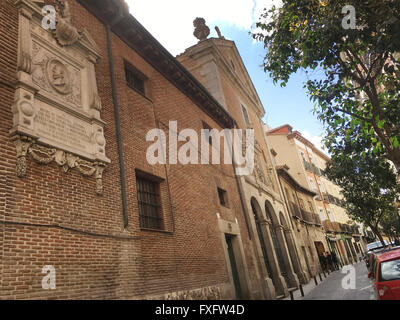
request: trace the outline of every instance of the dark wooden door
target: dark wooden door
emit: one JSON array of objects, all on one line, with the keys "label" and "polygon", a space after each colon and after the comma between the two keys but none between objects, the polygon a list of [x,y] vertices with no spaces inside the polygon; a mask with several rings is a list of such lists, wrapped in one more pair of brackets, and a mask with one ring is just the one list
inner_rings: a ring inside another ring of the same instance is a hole
[{"label": "dark wooden door", "polygon": [[232,272],[233,279],[235,288],[236,296],[237,300],[242,300],[243,298],[240,282],[239,277],[237,265],[234,252],[232,241],[232,236],[228,235],[225,235],[226,241],[228,248],[228,253],[229,255]]}]

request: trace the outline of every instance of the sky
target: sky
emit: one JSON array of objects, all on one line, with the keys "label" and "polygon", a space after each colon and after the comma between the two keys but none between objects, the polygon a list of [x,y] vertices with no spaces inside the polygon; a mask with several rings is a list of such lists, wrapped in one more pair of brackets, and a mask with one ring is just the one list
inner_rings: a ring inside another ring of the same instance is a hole
[{"label": "sky", "polygon": [[266,111],[265,122],[272,127],[277,127],[284,124],[289,124],[317,146],[321,148],[323,128],[316,116],[312,114],[313,104],[309,99],[303,85],[307,79],[304,71],[300,71],[292,77],[285,88],[281,88],[279,84],[274,85],[272,80],[261,66],[265,55],[265,50],[262,43],[255,42],[248,33],[253,30],[258,19],[264,8],[270,8],[273,4],[280,5],[280,0],[167,0],[125,0],[128,4],[132,15],[175,57],[190,46],[195,45],[198,41],[193,35],[193,20],[197,17],[203,17],[211,32],[210,37],[217,37],[215,26],[219,27],[223,36],[227,39],[234,40]]}]

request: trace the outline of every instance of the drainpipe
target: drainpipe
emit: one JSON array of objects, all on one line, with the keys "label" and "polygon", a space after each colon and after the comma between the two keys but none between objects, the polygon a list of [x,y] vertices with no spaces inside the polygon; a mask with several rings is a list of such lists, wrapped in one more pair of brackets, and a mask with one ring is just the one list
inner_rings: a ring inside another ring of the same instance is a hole
[{"label": "drainpipe", "polygon": [[126,190],[126,185],[125,170],[123,152],[122,136],[120,124],[119,106],[118,99],[113,56],[112,43],[112,38],[111,27],[118,23],[124,18],[123,8],[119,6],[118,15],[111,23],[106,24],[107,45],[109,64],[109,69],[111,80],[112,92],[112,96],[114,107],[114,115],[116,131],[117,145],[119,161],[120,172],[121,192],[122,202],[123,220],[124,228],[126,229],[129,223],[128,216],[127,193]]}]

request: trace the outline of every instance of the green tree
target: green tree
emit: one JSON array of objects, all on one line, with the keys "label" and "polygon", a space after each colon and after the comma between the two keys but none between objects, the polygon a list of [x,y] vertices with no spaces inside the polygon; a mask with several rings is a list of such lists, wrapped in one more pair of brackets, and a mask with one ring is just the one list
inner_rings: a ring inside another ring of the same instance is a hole
[{"label": "green tree", "polygon": [[[333,157],[334,161],[329,162],[325,171],[329,179],[342,188],[342,192],[345,202],[345,207],[351,218],[371,228],[371,229],[384,245],[381,233],[381,224],[385,222],[390,213],[394,211],[395,202],[400,190],[400,186],[397,184],[396,175],[387,159],[368,153],[363,157],[359,151],[349,156],[348,150],[354,150],[348,147],[336,149]],[[359,148],[364,149],[361,145]]]},{"label": "green tree", "polygon": [[[252,35],[255,39],[263,42],[267,51],[263,66],[274,80],[285,87],[291,75],[299,70],[306,70],[309,79],[305,84],[310,97],[315,103],[315,111],[324,124],[327,130],[326,144],[330,152],[343,145],[344,138],[351,144],[356,145],[360,139],[367,142],[365,152],[373,151],[377,154],[381,154],[393,162],[397,169],[400,169],[400,53],[400,1],[386,0],[283,0],[283,6],[265,10],[257,24],[258,30]],[[356,29],[345,29],[342,24],[343,19],[348,20],[341,11],[348,4],[355,6]]]},{"label": "green tree", "polygon": [[398,241],[400,241],[400,217],[399,213],[396,209],[392,211],[389,211],[385,214],[383,216],[381,220],[380,225],[382,229],[383,232],[392,239],[394,239]]}]

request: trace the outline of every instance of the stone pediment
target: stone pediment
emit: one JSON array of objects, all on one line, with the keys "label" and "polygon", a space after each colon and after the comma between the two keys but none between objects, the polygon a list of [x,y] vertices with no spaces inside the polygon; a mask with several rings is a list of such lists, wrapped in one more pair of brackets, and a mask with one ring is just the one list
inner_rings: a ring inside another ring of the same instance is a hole
[{"label": "stone pediment", "polygon": [[105,153],[104,121],[100,117],[102,106],[97,87],[95,69],[95,65],[101,56],[100,49],[87,30],[78,31],[73,24],[72,18],[67,0],[60,4],[61,8],[56,9],[56,29],[44,28],[42,22],[45,17],[42,11],[43,1],[19,0],[15,3],[19,11],[19,38],[18,67],[15,100],[12,110],[14,117],[13,126],[10,131],[10,135],[16,146],[17,152],[17,175],[22,178],[26,173],[26,156],[30,155],[34,161],[44,164],[54,161],[66,171],[76,169],[86,176],[96,175],[98,195],[102,193],[102,173],[106,165],[110,162]]},{"label": "stone pediment", "polygon": [[235,77],[239,82],[243,89],[247,93],[248,97],[261,109],[258,111],[264,112],[262,104],[257,92],[251,79],[235,44],[233,41],[222,39],[212,39],[214,44],[223,58],[225,64],[229,69],[231,76]]}]

